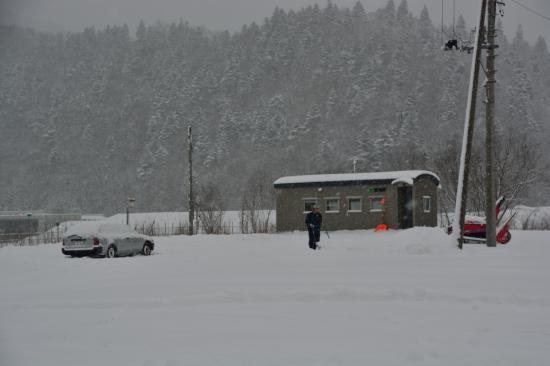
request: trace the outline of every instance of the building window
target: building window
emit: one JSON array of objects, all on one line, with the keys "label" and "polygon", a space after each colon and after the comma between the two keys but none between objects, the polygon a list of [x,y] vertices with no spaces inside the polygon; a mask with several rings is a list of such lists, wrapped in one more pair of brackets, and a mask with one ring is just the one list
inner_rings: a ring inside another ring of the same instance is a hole
[{"label": "building window", "polygon": [[303,199],[304,205],[304,212],[311,212],[316,205],[317,207],[317,202],[318,202],[316,198],[305,198],[307,199]]},{"label": "building window", "polygon": [[361,197],[348,197],[348,212],[361,212],[362,210],[362,201]]},{"label": "building window", "polygon": [[325,200],[326,204],[325,208],[325,212],[330,213],[339,212],[339,199],[337,198],[326,198]]},{"label": "building window", "polygon": [[423,196],[423,212],[426,213],[430,213],[431,211],[431,197],[429,196]]},{"label": "building window", "polygon": [[385,200],[383,196],[374,196],[376,197],[371,197],[370,200],[371,204],[370,209],[371,212],[378,212],[383,210],[383,205],[384,207]]}]

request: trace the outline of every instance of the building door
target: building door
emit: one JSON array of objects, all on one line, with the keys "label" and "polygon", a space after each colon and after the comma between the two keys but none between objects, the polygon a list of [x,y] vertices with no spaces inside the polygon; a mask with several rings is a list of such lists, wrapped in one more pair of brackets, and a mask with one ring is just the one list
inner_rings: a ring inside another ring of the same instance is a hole
[{"label": "building door", "polygon": [[398,212],[399,228],[404,229],[413,227],[413,201],[412,186],[407,186],[403,187],[398,187]]}]

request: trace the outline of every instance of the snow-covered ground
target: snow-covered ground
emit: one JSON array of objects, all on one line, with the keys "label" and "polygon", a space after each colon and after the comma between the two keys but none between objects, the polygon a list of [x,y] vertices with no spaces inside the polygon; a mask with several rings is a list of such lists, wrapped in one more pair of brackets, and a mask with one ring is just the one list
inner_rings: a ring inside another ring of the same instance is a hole
[{"label": "snow-covered ground", "polygon": [[111,259],[73,259],[62,256],[58,245],[0,248],[0,366],[114,365],[118,366],[237,365],[545,365],[550,358],[550,232],[514,231],[511,244],[494,248],[468,244],[461,253],[449,244],[449,238],[438,229],[417,228],[404,231],[375,234],[371,231],[335,232],[322,238],[323,249],[317,252],[307,249],[305,234],[209,236],[157,238],[154,256]]}]

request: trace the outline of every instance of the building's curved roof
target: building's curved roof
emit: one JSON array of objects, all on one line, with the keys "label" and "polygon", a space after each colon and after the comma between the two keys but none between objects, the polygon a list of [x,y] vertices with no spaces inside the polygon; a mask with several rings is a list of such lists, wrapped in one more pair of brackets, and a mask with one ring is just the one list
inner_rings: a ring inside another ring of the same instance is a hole
[{"label": "building's curved roof", "polygon": [[279,178],[274,183],[274,188],[287,188],[305,186],[321,186],[344,185],[371,184],[390,184],[395,181],[414,181],[423,176],[428,177],[433,180],[436,185],[439,185],[440,181],[439,177],[432,172],[424,170],[412,170],[408,171],[399,171],[383,172],[361,173],[327,174],[292,176]]}]

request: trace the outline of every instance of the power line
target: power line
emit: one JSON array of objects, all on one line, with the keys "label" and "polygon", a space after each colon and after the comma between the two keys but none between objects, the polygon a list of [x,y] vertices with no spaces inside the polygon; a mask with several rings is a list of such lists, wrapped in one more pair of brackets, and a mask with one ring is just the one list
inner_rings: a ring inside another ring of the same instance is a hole
[{"label": "power line", "polygon": [[443,37],[444,33],[446,35],[445,29],[444,18],[444,0],[441,0],[441,41],[443,44]]},{"label": "power line", "polygon": [[456,36],[455,26],[456,14],[455,16],[456,9],[455,0],[453,0],[453,36],[457,37]]},{"label": "power line", "polygon": [[550,17],[540,13],[524,4],[516,0],[509,0],[511,1],[528,11],[546,20],[550,21]]}]

